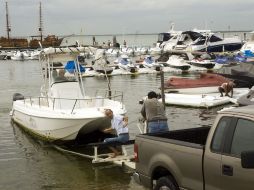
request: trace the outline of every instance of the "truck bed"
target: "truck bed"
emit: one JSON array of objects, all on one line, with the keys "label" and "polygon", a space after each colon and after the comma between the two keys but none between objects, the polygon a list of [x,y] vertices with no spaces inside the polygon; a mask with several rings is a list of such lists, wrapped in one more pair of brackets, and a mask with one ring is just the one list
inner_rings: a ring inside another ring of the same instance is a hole
[{"label": "truck bed", "polygon": [[210,128],[209,126],[205,126],[205,127],[194,128],[177,130],[161,133],[157,133],[145,134],[146,136],[153,137],[158,137],[162,138],[176,140],[191,143],[202,145],[205,145],[206,141]]}]

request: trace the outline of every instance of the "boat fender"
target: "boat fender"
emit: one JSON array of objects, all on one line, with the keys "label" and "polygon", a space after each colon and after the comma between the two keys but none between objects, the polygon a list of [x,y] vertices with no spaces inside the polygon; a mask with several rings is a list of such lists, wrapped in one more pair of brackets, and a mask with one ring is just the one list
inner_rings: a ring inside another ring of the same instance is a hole
[{"label": "boat fender", "polygon": [[15,93],[13,96],[13,101],[20,100],[24,100],[24,96],[23,95],[19,93]]}]

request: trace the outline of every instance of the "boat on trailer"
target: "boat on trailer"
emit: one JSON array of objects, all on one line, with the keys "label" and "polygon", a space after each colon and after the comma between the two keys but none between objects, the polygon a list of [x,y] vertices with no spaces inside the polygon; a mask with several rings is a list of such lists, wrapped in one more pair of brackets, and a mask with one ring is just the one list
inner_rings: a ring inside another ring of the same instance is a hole
[{"label": "boat on trailer", "polygon": [[[104,113],[104,109],[112,109],[115,114],[126,114],[126,109],[122,102],[123,95],[121,92],[103,91],[104,93],[96,92],[95,96],[89,96],[84,87],[77,56],[82,52],[91,51],[86,47],[70,47],[66,48],[47,48],[40,52],[41,69],[43,74],[43,84],[41,88],[40,95],[36,97],[26,97],[20,94],[15,94],[13,97],[13,106],[10,114],[13,121],[31,133],[34,134],[47,141],[62,142],[73,141],[81,134],[86,134],[100,129],[105,120]],[[71,60],[75,62],[74,76],[68,80],[64,75],[64,69],[58,71],[53,67],[53,62],[63,62],[65,63]]]}]

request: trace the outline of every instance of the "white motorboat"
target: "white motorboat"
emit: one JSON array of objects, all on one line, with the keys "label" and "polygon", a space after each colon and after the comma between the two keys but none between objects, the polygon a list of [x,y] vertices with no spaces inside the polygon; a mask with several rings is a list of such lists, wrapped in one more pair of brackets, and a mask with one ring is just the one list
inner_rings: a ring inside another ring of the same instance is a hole
[{"label": "white motorboat", "polygon": [[113,62],[116,64],[117,64],[117,66],[121,69],[125,71],[127,71],[131,73],[136,73],[138,72],[138,68],[135,66],[127,55],[123,54],[124,55],[120,55],[122,56]]},{"label": "white motorboat", "polygon": [[[80,132],[81,130],[84,135],[97,130],[102,126],[100,122],[104,119],[104,109],[112,109],[115,114],[126,114],[125,106],[122,103],[122,93],[109,93],[112,91],[102,92],[106,96],[102,96],[98,91],[95,96],[89,96],[84,88],[79,63],[75,60],[80,52],[90,51],[91,47],[89,49],[84,47],[69,47],[67,48],[47,48],[42,51],[40,55],[40,60],[42,64],[43,80],[43,84],[41,88],[41,95],[37,97],[23,97],[20,93],[13,96],[13,106],[10,114],[13,121],[32,133],[48,141],[68,141],[75,140]],[[65,70],[61,69],[57,72],[53,66],[54,62],[66,62],[70,60],[74,61],[75,67],[71,72],[74,74],[70,81],[64,75]],[[117,100],[118,97],[120,101]]]},{"label": "white motorboat", "polygon": [[180,34],[183,32],[181,31],[175,31],[174,28],[174,23],[171,23],[171,24],[170,28],[168,32],[160,33],[159,32],[158,39],[156,46],[161,48],[161,49],[165,51],[173,49],[172,48],[172,47],[169,48],[170,45],[174,46],[177,43],[174,43],[175,39],[177,39]]},{"label": "white motorboat", "polygon": [[29,56],[26,52],[22,52],[18,51],[12,55],[11,58],[13,60],[19,61],[23,61],[29,58]]},{"label": "white motorboat", "polygon": [[197,59],[193,59],[190,61],[187,62],[194,66],[198,67],[202,67],[208,69],[213,69],[216,63],[214,61],[210,60]]},{"label": "white motorboat", "polygon": [[152,56],[148,55],[146,55],[142,63],[143,66],[144,64],[144,67],[149,68],[153,70],[160,71],[162,66],[160,64],[156,63]]},{"label": "white motorboat", "polygon": [[121,54],[130,56],[134,56],[135,52],[133,48],[129,47],[125,47],[121,48]]},{"label": "white motorboat", "polygon": [[0,60],[5,60],[7,57],[7,53],[4,51],[0,51]]},{"label": "white motorboat", "polygon": [[104,49],[98,49],[95,54],[95,57],[93,61],[93,69],[97,72],[103,74],[111,74],[113,71],[113,67],[108,66],[109,61],[108,63],[107,59],[106,54]]},{"label": "white motorboat", "polygon": [[150,54],[153,55],[160,55],[162,53],[163,49],[160,49],[162,48],[155,46],[157,47],[151,47],[149,50]]},{"label": "white motorboat", "polygon": [[179,69],[183,71],[185,71],[189,70],[191,66],[186,62],[187,61],[183,59],[183,58],[176,55],[171,55],[173,56],[170,56],[167,62],[168,66],[173,67],[171,68]]}]

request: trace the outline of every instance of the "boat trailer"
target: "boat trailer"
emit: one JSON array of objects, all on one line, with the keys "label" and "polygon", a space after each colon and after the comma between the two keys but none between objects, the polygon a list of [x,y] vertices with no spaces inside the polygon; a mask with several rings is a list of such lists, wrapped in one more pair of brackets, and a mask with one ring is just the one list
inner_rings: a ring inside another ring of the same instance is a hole
[{"label": "boat trailer", "polygon": [[[60,151],[79,156],[86,158],[91,159],[93,164],[106,163],[112,163],[119,165],[125,165],[130,168],[133,169],[135,168],[134,159],[134,155],[128,155],[126,148],[127,144],[128,145],[134,144],[135,140],[130,140],[125,143],[115,142],[105,143],[101,142],[95,143],[91,143],[82,145],[62,146],[54,145],[54,149],[55,148]],[[111,153],[99,153],[99,149],[106,148],[107,148],[111,146],[116,146],[121,148],[121,150],[122,154],[115,157],[114,158],[110,157]],[[91,149],[92,147],[92,154],[85,153],[81,151],[80,152],[80,149],[84,150]],[[72,150],[75,149],[78,148],[79,150]]]}]

